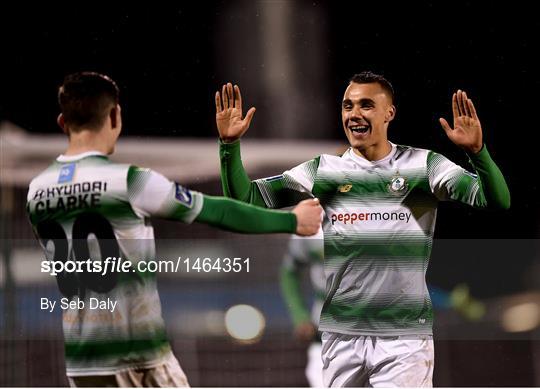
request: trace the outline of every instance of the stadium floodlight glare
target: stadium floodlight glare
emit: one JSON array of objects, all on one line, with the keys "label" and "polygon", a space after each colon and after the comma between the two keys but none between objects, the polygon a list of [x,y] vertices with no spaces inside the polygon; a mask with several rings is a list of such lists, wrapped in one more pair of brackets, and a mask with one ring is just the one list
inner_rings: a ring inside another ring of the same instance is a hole
[{"label": "stadium floodlight glare", "polygon": [[244,304],[239,304],[228,309],[225,315],[225,326],[230,336],[238,340],[245,341],[256,341],[262,334],[265,327],[265,319],[263,314],[259,310],[252,306]]},{"label": "stadium floodlight glare", "polygon": [[524,332],[533,330],[540,325],[540,306],[534,302],[527,302],[519,304],[510,307],[503,312],[501,324],[505,331],[510,332]]}]

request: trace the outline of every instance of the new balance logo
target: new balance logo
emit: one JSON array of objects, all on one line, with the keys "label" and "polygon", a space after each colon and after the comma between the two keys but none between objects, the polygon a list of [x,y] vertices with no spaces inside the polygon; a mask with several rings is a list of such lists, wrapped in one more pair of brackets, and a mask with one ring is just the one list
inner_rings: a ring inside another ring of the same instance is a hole
[{"label": "new balance logo", "polygon": [[338,187],[338,191],[342,193],[346,193],[350,191],[352,189],[352,185],[350,184],[344,184],[339,186]]}]

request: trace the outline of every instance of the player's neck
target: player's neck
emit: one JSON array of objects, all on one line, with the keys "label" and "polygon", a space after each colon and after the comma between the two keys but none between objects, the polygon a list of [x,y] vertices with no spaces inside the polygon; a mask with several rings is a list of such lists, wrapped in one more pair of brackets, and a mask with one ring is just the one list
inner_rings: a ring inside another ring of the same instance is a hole
[{"label": "player's neck", "polygon": [[71,155],[75,155],[91,151],[96,151],[100,152],[104,154],[110,154],[110,148],[100,132],[90,131],[83,131],[71,134],[69,138],[69,143],[64,155],[68,156]]},{"label": "player's neck", "polygon": [[392,146],[387,139],[379,144],[372,145],[366,148],[358,149],[360,148],[353,148],[354,153],[359,156],[369,161],[377,161],[382,159],[386,157],[392,150]]}]

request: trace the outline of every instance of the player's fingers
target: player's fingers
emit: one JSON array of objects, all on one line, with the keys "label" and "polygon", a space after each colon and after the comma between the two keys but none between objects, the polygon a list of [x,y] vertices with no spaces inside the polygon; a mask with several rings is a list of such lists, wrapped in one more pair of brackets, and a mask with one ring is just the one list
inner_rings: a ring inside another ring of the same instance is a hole
[{"label": "player's fingers", "polygon": [[228,101],[228,105],[230,108],[234,108],[234,95],[233,88],[231,83],[228,83],[227,85]]},{"label": "player's fingers", "polygon": [[222,87],[222,97],[223,109],[225,110],[229,108],[228,101],[228,97],[226,84],[225,83]]},{"label": "player's fingers", "polygon": [[220,113],[223,109],[222,107],[220,95],[219,91],[216,91],[215,97],[216,113]]},{"label": "player's fingers", "polygon": [[463,100],[463,92],[460,90],[458,90],[457,99],[459,116],[462,116],[466,114],[465,112]]},{"label": "player's fingers", "polygon": [[444,118],[439,118],[439,121],[442,127],[446,133],[451,133],[452,131],[452,129],[448,123]]},{"label": "player's fingers", "polygon": [[457,100],[457,93],[454,93],[452,97],[452,108],[454,119],[458,117],[459,115]]},{"label": "player's fingers", "polygon": [[468,100],[469,100],[465,91],[463,91],[463,102],[464,110],[465,114],[469,117],[472,117],[472,114],[469,107]]},{"label": "player's fingers", "polygon": [[244,119],[246,122],[248,126],[249,126],[251,122],[256,111],[256,109],[255,107],[251,107],[246,114],[245,119]]},{"label": "player's fingers", "polygon": [[474,105],[471,99],[468,99],[467,102],[467,104],[471,113],[471,115],[473,119],[478,120],[478,118],[476,110]]},{"label": "player's fingers", "polygon": [[236,85],[234,85],[234,94],[235,92],[234,107],[237,108],[242,109],[242,99],[239,87]]}]

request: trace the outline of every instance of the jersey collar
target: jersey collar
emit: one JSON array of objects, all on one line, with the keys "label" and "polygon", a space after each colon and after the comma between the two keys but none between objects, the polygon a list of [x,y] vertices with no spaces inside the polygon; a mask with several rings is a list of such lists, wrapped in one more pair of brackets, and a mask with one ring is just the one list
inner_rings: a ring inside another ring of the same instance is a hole
[{"label": "jersey collar", "polygon": [[369,161],[366,159],[357,155],[353,150],[351,146],[348,151],[349,157],[353,160],[363,165],[372,165],[370,166],[383,164],[386,162],[391,160],[395,155],[397,151],[397,147],[395,143],[389,142],[391,146],[391,150],[386,156],[379,160],[373,161]]},{"label": "jersey collar", "polygon": [[62,155],[58,156],[56,160],[61,163],[70,162],[76,161],[90,156],[105,156],[106,158],[106,154],[103,153],[98,151],[88,151],[79,154],[66,156],[67,155]]}]

